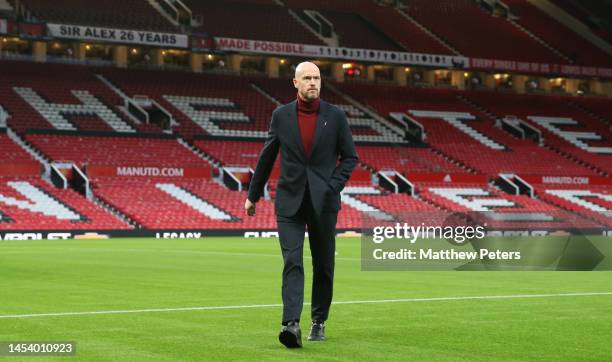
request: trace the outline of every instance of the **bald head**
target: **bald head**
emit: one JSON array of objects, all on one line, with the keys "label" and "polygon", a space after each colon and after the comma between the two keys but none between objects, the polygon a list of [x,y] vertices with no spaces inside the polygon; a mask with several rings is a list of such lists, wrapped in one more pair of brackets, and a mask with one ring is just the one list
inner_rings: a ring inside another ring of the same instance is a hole
[{"label": "bald head", "polygon": [[298,64],[295,70],[295,78],[299,78],[300,75],[305,72],[315,72],[319,73],[319,68],[314,63],[310,62],[303,62]]},{"label": "bald head", "polygon": [[313,101],[319,97],[321,86],[321,78],[319,69],[313,62],[302,62],[295,68],[295,76],[293,80],[294,86],[298,90],[298,94],[302,100],[309,102]]}]

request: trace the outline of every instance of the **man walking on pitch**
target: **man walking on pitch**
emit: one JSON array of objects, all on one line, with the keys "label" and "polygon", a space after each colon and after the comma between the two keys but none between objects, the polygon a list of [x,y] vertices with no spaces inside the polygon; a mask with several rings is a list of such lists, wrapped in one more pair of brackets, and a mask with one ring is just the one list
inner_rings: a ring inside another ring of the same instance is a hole
[{"label": "man walking on pitch", "polygon": [[321,341],[325,339],[324,324],[328,317],[332,298],[335,250],[335,231],[338,212],[340,208],[340,193],[357,163],[357,155],[345,113],[338,108],[320,99],[321,77],[317,65],[304,61],[297,66],[293,83],[297,91],[297,100],[277,108],[273,113],[268,136],[260,155],[244,206],[249,216],[255,215],[255,204],[261,197],[280,148],[281,158],[281,172],[277,187],[275,205],[280,243],[284,262],[282,278],[283,324],[279,339],[286,347],[293,348],[302,346],[299,322],[303,305],[304,287],[303,247],[306,225],[308,229],[313,268],[311,313],[312,323],[308,340]]}]

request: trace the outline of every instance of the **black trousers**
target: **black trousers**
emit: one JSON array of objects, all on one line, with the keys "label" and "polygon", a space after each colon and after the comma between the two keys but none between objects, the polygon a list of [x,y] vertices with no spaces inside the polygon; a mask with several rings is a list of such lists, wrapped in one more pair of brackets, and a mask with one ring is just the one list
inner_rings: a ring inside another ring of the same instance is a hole
[{"label": "black trousers", "polygon": [[311,316],[312,320],[323,322],[327,320],[332,299],[335,258],[335,236],[337,216],[337,212],[324,212],[318,215],[314,211],[307,187],[301,206],[296,214],[290,217],[282,216],[277,216],[278,231],[284,264],[282,279],[283,315],[282,320],[283,324],[293,320],[299,321],[303,306],[304,294],[304,281],[303,248],[306,226],[308,230],[313,269]]}]

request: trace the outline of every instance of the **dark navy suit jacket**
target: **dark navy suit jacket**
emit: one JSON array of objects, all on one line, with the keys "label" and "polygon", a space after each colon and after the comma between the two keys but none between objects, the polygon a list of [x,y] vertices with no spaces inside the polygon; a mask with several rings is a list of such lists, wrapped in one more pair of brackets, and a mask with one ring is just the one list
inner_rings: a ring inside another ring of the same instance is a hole
[{"label": "dark navy suit jacket", "polygon": [[338,211],[340,207],[340,194],[358,161],[354,143],[345,113],[341,109],[321,100],[311,154],[306,155],[301,139],[297,115],[297,100],[277,108],[273,113],[268,136],[262,150],[250,184],[248,197],[250,201],[255,203],[260,199],[280,148],[281,158],[281,169],[276,194],[275,206],[277,216],[293,216],[301,206],[306,186],[308,185],[314,209],[317,213]]}]

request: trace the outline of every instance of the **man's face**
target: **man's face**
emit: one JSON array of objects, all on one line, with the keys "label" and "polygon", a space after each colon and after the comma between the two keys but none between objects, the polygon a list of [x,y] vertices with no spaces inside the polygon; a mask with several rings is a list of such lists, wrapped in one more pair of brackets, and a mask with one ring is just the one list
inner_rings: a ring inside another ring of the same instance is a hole
[{"label": "man's face", "polygon": [[313,64],[307,64],[301,69],[296,73],[296,77],[293,79],[294,85],[302,99],[308,101],[312,101],[319,97],[321,86],[321,79],[319,69]]}]

